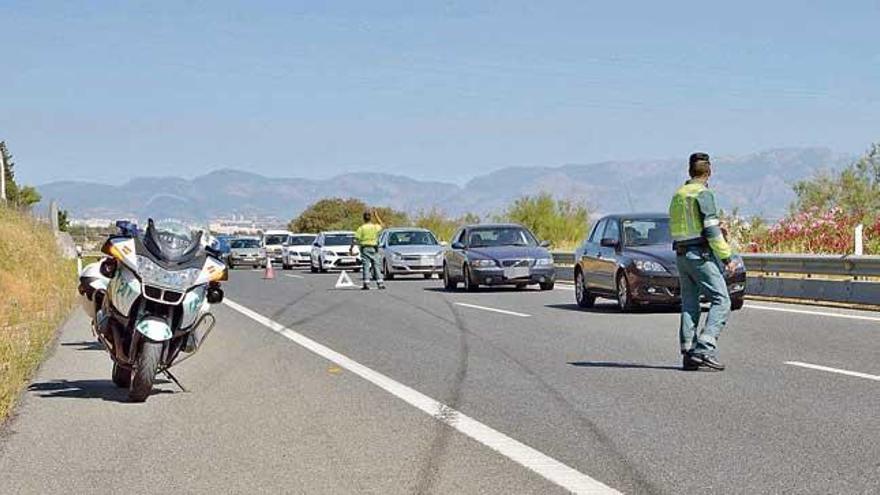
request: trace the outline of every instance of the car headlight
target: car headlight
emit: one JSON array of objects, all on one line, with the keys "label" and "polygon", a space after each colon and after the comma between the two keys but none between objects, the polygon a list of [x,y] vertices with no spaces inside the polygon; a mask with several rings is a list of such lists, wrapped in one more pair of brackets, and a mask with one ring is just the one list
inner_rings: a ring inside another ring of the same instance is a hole
[{"label": "car headlight", "polygon": [[202,270],[193,268],[182,270],[166,270],[145,256],[137,255],[138,267],[138,274],[145,285],[153,285],[182,292],[190,288],[194,283]]},{"label": "car headlight", "polygon": [[472,260],[471,263],[474,267],[492,267],[496,266],[495,262],[493,260],[479,259],[477,260]]},{"label": "car headlight", "polygon": [[335,257],[338,255],[333,251],[328,249],[324,249],[323,248],[322,253],[325,257]]},{"label": "car headlight", "polygon": [[732,259],[735,269],[736,272],[744,272],[747,270],[746,269],[743,258],[737,256]]},{"label": "car headlight", "polygon": [[553,259],[551,258],[537,258],[535,262],[535,266],[549,266],[553,265]]},{"label": "car headlight", "polygon": [[394,261],[401,261],[403,258],[399,253],[392,251],[391,250],[390,255],[391,259]]},{"label": "car headlight", "polygon": [[664,273],[668,271],[659,263],[653,261],[645,260],[636,260],[635,265],[638,270],[644,272],[653,272]]}]

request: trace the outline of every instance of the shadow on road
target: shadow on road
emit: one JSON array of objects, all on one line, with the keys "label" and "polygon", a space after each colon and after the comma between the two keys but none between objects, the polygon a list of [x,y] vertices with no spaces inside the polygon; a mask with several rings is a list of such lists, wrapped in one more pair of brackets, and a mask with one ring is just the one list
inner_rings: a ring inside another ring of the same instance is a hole
[{"label": "shadow on road", "polygon": [[467,294],[492,293],[516,293],[537,292],[537,289],[529,287],[529,288],[518,289],[515,287],[502,286],[488,287],[481,287],[471,292],[469,292],[460,287],[453,291],[448,291],[442,285],[437,287],[426,287],[422,289],[426,291]]},{"label": "shadow on road", "polygon": [[630,369],[650,369],[659,370],[682,371],[682,368],[677,366],[663,365],[655,365],[636,363],[619,362],[587,361],[581,361],[579,362],[569,362],[568,364],[576,367],[595,368],[607,368]]},{"label": "shadow on road", "polygon": [[87,351],[104,350],[103,344],[97,341],[80,341],[76,342],[64,342],[59,345],[69,347],[79,347],[74,350],[81,351]]},{"label": "shadow on road", "polygon": [[[111,380],[53,380],[31,384],[27,391],[36,392],[40,398],[66,398],[99,399],[112,402],[128,402],[128,390],[117,387]],[[175,393],[174,391],[168,390],[154,389],[153,395]],[[170,383],[166,380],[156,380],[156,384]]]},{"label": "shadow on road", "polygon": [[570,303],[566,304],[553,304],[545,305],[546,308],[574,311],[587,313],[610,314],[676,314],[680,312],[680,309],[674,306],[647,306],[636,308],[630,313],[622,313],[615,303],[596,305],[591,308],[580,308],[576,303]]}]

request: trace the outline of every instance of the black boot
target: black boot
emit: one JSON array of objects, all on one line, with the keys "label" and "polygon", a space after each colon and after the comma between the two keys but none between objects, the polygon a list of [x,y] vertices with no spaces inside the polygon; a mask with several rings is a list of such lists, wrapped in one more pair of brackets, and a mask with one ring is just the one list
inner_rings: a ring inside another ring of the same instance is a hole
[{"label": "black boot", "polygon": [[695,360],[689,353],[682,354],[682,369],[685,371],[694,371],[698,370],[700,365],[700,361]]}]

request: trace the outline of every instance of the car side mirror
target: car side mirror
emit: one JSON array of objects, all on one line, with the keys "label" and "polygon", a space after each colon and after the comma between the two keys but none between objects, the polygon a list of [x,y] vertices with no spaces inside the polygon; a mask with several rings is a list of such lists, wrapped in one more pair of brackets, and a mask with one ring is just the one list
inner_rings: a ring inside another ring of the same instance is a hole
[{"label": "car side mirror", "polygon": [[619,240],[612,238],[603,238],[601,241],[600,245],[603,247],[608,247],[616,249],[620,246],[620,244]]},{"label": "car side mirror", "polygon": [[539,246],[543,248],[548,248],[552,245],[551,244],[549,241],[545,240],[540,242]]},{"label": "car side mirror", "polygon": [[465,249],[465,247],[463,243],[459,242],[453,242],[451,245],[452,249],[456,249],[461,250]]}]

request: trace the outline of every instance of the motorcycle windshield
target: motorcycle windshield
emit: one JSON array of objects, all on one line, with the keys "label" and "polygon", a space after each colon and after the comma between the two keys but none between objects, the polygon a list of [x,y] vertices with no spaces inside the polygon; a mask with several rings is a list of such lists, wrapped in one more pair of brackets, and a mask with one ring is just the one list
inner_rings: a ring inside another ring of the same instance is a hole
[{"label": "motorcycle windshield", "polygon": [[144,242],[153,255],[165,261],[179,263],[195,257],[201,246],[202,231],[191,229],[181,222],[173,221],[164,221],[154,222],[150,220],[144,236]]}]

